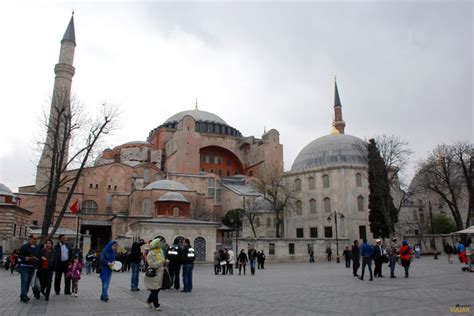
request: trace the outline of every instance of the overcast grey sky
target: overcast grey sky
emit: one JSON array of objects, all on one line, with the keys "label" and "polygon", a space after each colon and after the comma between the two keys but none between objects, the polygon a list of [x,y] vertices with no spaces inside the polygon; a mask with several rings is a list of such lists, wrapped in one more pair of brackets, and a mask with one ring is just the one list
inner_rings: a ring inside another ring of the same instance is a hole
[{"label": "overcast grey sky", "polygon": [[408,141],[415,152],[411,168],[437,144],[473,139],[473,6],[471,1],[377,2],[373,1],[277,3],[268,2],[174,3],[143,2],[139,3],[113,2],[15,4],[0,4],[0,26],[2,37],[0,56],[1,117],[0,124],[0,181],[13,189],[33,183],[36,169],[35,141],[41,139],[38,121],[49,102],[54,82],[54,66],[58,60],[61,39],[74,8],[77,46],[74,66],[73,91],[91,112],[104,100],[117,103],[122,109],[121,127],[105,141],[110,147],[134,140],[145,140],[149,132],[175,113],[194,108],[195,97],[199,99],[199,108],[216,114],[245,135],[261,136],[265,129],[276,128],[280,133],[284,151],[285,168],[290,168],[299,151],[309,142],[330,132],[332,117],[334,74],[337,76],[347,134],[365,138],[381,134],[395,134]]}]

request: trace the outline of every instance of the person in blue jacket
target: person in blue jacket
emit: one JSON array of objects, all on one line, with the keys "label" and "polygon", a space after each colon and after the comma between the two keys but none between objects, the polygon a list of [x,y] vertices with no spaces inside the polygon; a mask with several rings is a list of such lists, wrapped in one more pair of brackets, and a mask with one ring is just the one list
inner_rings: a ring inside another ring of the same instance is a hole
[{"label": "person in blue jacket", "polygon": [[106,303],[109,299],[108,294],[108,290],[110,283],[112,275],[112,268],[115,262],[115,253],[117,248],[117,244],[115,240],[111,240],[106,246],[102,252],[100,256],[100,265],[101,269],[100,276],[102,283],[102,291],[100,299]]},{"label": "person in blue jacket", "polygon": [[365,268],[365,266],[367,266],[370,274],[370,281],[373,281],[373,276],[371,264],[372,262],[372,248],[368,243],[366,238],[364,238],[362,244],[360,248],[360,255],[362,258],[362,270],[361,277],[358,279],[363,280],[364,276]]}]

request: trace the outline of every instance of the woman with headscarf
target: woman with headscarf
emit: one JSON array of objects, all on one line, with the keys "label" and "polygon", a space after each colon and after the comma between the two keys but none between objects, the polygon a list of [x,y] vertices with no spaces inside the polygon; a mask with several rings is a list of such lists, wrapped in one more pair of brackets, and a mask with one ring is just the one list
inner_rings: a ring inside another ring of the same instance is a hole
[{"label": "woman with headscarf", "polygon": [[409,276],[409,269],[411,261],[412,253],[412,251],[409,246],[407,241],[405,240],[403,240],[402,245],[400,249],[400,254],[401,264],[404,268],[405,272],[405,277],[408,278]]},{"label": "woman with headscarf", "polygon": [[108,290],[110,283],[112,275],[112,268],[115,262],[115,253],[117,248],[117,244],[115,240],[111,240],[106,246],[100,255],[99,265],[101,269],[100,273],[100,277],[102,282],[102,293],[100,299],[105,302],[107,302],[109,298],[108,295]]},{"label": "woman with headscarf", "polygon": [[147,302],[150,308],[153,308],[158,311],[160,310],[160,306],[159,302],[158,297],[159,292],[162,286],[164,267],[166,261],[161,241],[159,238],[152,240],[150,244],[150,249],[147,256],[148,269],[154,269],[155,271],[154,276],[147,276],[148,273],[145,273],[144,280],[145,287],[150,290],[150,293]]}]

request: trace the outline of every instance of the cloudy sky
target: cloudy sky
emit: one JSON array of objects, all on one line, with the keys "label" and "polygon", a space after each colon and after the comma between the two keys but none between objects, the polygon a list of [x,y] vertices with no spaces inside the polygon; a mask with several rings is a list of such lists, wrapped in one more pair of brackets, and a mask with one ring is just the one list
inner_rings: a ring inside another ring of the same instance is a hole
[{"label": "cloudy sky", "polygon": [[371,1],[327,2],[213,2],[169,3],[151,2],[131,3],[123,2],[79,3],[67,2],[20,4],[0,3],[0,26],[2,37],[0,56],[0,149],[0,182],[13,188],[34,183],[38,153],[36,142],[42,138],[39,121],[44,110],[48,108],[54,81],[54,66],[57,62],[61,39],[74,8],[77,45],[74,66],[73,91],[92,113],[102,101],[117,103],[122,111],[120,128],[104,142],[110,147],[134,140],[145,140],[149,132],[176,112],[193,109],[197,97],[200,109],[215,113],[246,135],[261,136],[265,128],[279,130],[284,148],[285,167],[289,169],[298,153],[307,143],[330,132],[334,91],[334,76],[337,75],[347,133],[362,138],[383,134],[395,134],[408,141],[415,153],[410,169],[437,144],[473,139],[473,6],[470,1],[402,2]]}]

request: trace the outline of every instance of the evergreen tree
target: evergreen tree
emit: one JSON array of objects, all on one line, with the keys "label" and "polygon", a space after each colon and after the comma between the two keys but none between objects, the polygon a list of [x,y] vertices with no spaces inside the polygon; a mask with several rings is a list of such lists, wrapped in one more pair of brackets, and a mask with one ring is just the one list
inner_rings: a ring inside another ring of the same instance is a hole
[{"label": "evergreen tree", "polygon": [[387,238],[394,234],[395,229],[394,226],[398,219],[397,208],[394,206],[393,199],[390,193],[390,183],[387,168],[383,159],[381,156],[374,139],[369,140],[367,155],[368,155],[368,167],[369,197],[369,219],[371,232],[373,233],[374,237],[383,238]]}]

